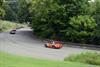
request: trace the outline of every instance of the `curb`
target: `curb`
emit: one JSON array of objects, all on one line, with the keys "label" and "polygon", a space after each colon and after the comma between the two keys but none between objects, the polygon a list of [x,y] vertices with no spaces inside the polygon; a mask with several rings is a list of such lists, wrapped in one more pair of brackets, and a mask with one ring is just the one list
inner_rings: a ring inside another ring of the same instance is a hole
[{"label": "curb", "polygon": [[100,45],[96,45],[86,44],[75,43],[65,42],[61,42],[65,45],[64,46],[68,47],[66,46],[73,47],[80,48],[89,49],[100,50]]}]

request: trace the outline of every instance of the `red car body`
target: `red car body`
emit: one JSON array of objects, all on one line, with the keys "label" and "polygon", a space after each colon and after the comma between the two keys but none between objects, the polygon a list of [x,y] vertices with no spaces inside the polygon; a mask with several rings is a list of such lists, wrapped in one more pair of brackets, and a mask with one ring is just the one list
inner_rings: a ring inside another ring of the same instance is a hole
[{"label": "red car body", "polygon": [[[45,44],[45,47],[47,47],[47,48],[55,48],[55,49],[59,49],[62,48],[62,43],[58,41],[49,42]],[[53,43],[54,42],[54,43]]]}]

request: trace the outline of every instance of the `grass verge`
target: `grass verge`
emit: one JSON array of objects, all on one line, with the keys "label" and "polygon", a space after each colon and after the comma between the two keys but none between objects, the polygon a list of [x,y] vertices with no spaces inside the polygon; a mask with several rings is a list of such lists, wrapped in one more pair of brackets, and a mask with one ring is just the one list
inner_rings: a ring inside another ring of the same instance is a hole
[{"label": "grass verge", "polygon": [[57,61],[47,60],[43,60],[31,58],[19,56],[11,55],[6,53],[0,52],[0,67],[100,67],[95,65],[90,65],[82,63],[72,62],[66,61],[68,62],[61,61]]},{"label": "grass verge", "polygon": [[76,55],[72,55],[68,57],[67,57],[63,60],[67,61],[78,62],[90,64],[95,65],[99,65],[100,67],[100,53],[94,52],[86,52]]},{"label": "grass verge", "polygon": [[8,31],[9,30],[18,28],[22,27],[26,27],[27,26],[23,24],[15,23],[13,22],[0,20],[0,32]]}]

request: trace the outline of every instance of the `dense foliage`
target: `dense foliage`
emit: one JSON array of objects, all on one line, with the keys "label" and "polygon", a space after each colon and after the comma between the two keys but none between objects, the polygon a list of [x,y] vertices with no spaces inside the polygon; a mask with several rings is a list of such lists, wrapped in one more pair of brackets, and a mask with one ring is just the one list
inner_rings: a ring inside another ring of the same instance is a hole
[{"label": "dense foliage", "polygon": [[34,33],[39,36],[42,37],[54,39],[58,39],[66,41],[75,42],[87,43],[100,44],[100,33],[99,35],[100,31],[96,29],[98,28],[96,27],[99,27],[97,23],[100,23],[98,22],[96,23],[97,20],[94,17],[94,13],[95,15],[95,16],[99,15],[100,16],[100,14],[98,14],[95,10],[99,8],[99,6],[96,7],[96,6],[95,2],[89,2],[89,0],[66,0],[68,1],[60,0],[34,0],[32,3],[32,8],[31,6],[30,11],[32,15],[32,28],[34,29]]},{"label": "dense foliage", "polygon": [[68,41],[75,42],[87,43],[91,43],[93,41],[92,38],[95,34],[94,33],[97,26],[97,24],[96,24],[94,19],[91,17],[87,15],[86,16],[82,16],[72,17],[69,22],[69,26],[70,25],[67,29],[68,30],[63,31],[65,32],[65,36]]},{"label": "dense foliage", "polygon": [[3,0],[0,0],[0,19],[2,19],[5,13],[5,12],[3,8]]},{"label": "dense foliage", "polygon": [[11,2],[12,3],[9,2],[5,2],[3,8],[4,6],[5,12],[4,20],[15,21],[19,20],[18,19],[18,2],[13,2],[15,3]]},{"label": "dense foliage", "polygon": [[95,8],[94,17],[98,26],[99,31],[100,29],[100,0],[96,0],[95,4]]},{"label": "dense foliage", "polygon": [[31,3],[26,1],[27,0],[18,0],[18,7],[19,5],[18,12],[18,21],[22,23],[25,22],[30,22],[31,20],[29,19],[31,19],[30,15],[29,8],[31,5]]},{"label": "dense foliage", "polygon": [[16,21],[21,23],[30,21],[29,5],[30,6],[31,5],[30,2],[25,1],[27,0],[14,0],[17,2],[13,2],[13,0],[10,2],[11,1],[4,2],[4,3],[3,7],[5,11],[5,15],[3,19],[6,20],[12,21]]}]

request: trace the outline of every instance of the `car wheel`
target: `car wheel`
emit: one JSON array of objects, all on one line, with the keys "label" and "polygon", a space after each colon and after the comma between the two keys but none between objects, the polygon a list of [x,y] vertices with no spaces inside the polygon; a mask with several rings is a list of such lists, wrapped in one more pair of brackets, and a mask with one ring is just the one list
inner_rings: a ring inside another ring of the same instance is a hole
[{"label": "car wheel", "polygon": [[46,49],[48,47],[46,43],[45,45]]}]

